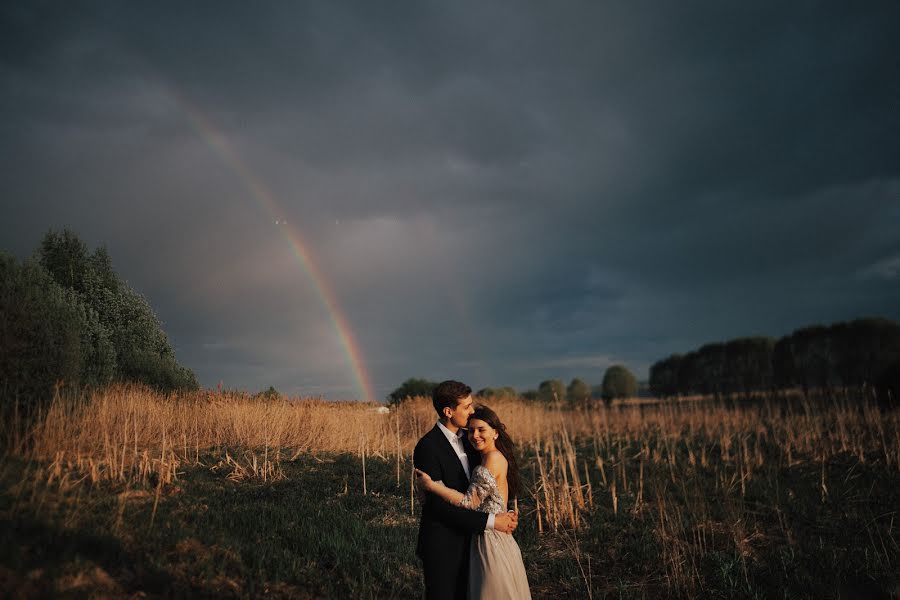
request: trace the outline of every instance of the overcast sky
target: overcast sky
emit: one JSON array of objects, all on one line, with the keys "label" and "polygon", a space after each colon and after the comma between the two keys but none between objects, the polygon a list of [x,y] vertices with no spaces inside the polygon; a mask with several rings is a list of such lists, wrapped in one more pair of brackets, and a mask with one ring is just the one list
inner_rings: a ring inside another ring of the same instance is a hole
[{"label": "overcast sky", "polygon": [[[609,364],[624,363],[643,380],[652,362],[708,342],[752,335],[780,336],[802,326],[873,315],[900,320],[900,10],[896,2],[593,2],[360,2],[3,2],[0,26],[0,248],[25,258],[48,229],[72,228],[91,246],[106,245],[117,270],[157,311],[182,363],[194,370],[202,384],[358,399],[363,393],[319,283],[331,293],[380,399],[410,376],[531,389],[543,379],[580,377],[596,385]],[[290,240],[301,240],[323,279],[317,283]]]}]

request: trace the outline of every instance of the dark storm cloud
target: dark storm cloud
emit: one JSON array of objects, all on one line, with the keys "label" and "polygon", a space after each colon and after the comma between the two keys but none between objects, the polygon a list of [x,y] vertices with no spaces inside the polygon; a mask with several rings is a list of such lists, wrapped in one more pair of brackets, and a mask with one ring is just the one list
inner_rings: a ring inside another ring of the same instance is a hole
[{"label": "dark storm cloud", "polygon": [[[87,3],[7,5],[0,9],[0,146],[4,248],[25,255],[48,227],[72,226],[91,244],[107,243],[118,268],[156,306],[185,363],[196,368],[203,382],[353,396],[346,359],[313,283],[272,219],[288,219],[305,240],[344,310],[382,395],[408,376],[469,378],[475,384],[534,386],[541,378],[578,376],[597,382],[610,362],[624,361],[639,371],[669,353],[737,335],[780,335],[808,323],[877,314],[900,319],[900,211],[900,55],[898,10],[890,3],[859,5],[681,3],[671,7],[639,2],[540,4],[434,2],[282,3],[261,8],[245,3]],[[270,191],[279,215],[268,214],[236,168],[198,124],[198,113],[228,141],[241,165]]]}]

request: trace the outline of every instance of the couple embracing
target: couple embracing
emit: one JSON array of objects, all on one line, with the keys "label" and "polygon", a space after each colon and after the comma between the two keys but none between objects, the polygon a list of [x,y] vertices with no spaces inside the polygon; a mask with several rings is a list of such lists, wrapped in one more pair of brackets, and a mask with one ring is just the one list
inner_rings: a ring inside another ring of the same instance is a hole
[{"label": "couple embracing", "polygon": [[526,573],[519,548],[511,534],[517,526],[517,513],[507,510],[508,500],[519,492],[520,480],[513,445],[504,425],[493,411],[484,406],[474,407],[470,387],[456,381],[444,381],[434,389],[432,399],[439,423],[419,440],[414,450],[414,462],[419,490],[425,493],[416,554],[423,560],[426,599],[515,600],[530,598]]}]

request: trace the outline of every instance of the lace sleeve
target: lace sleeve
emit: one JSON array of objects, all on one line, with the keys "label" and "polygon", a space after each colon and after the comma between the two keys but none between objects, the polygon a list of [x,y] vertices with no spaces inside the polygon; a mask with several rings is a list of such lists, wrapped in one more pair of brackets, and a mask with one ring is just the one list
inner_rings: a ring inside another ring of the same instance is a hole
[{"label": "lace sleeve", "polygon": [[476,467],[472,474],[472,478],[469,486],[459,504],[462,507],[470,509],[476,509],[481,505],[482,501],[490,495],[490,485],[481,468]]}]

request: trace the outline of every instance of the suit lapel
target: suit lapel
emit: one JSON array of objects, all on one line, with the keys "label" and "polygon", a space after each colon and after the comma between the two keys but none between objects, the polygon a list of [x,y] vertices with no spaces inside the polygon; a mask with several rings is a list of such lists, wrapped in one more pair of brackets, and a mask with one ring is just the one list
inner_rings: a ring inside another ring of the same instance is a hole
[{"label": "suit lapel", "polygon": [[[443,462],[449,467],[452,465],[457,475],[460,485],[468,486],[468,478],[460,460],[450,442],[439,427],[435,425],[433,432],[436,439],[435,441],[443,456]],[[446,481],[444,483],[450,487],[457,487]]]}]

